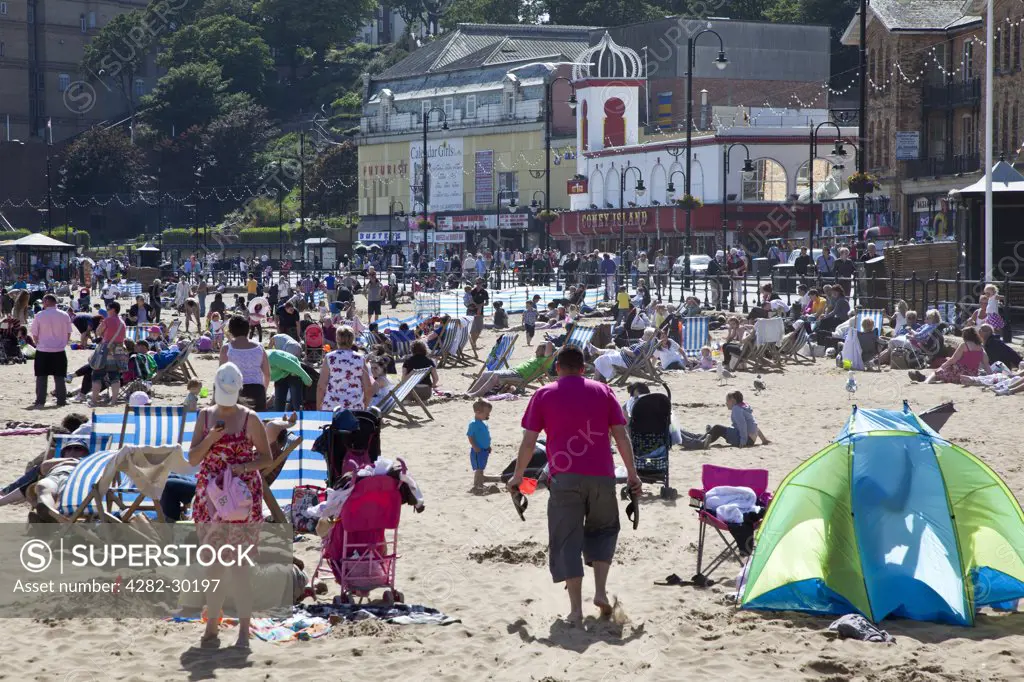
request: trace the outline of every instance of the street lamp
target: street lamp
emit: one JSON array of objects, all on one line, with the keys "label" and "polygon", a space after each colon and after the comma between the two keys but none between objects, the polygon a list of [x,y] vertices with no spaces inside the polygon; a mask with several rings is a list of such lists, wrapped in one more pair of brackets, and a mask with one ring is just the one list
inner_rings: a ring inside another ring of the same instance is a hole
[{"label": "street lamp", "polygon": [[809,197],[808,201],[809,213],[809,235],[810,253],[813,260],[814,238],[817,222],[813,214],[814,196],[814,176],[813,167],[817,150],[817,140],[820,129],[825,126],[830,126],[834,128],[837,136],[830,156],[838,162],[846,158],[847,154],[841,139],[842,132],[839,126],[833,121],[825,121],[814,127],[811,132],[809,153],[808,172]]},{"label": "street lamp", "polygon": [[[283,200],[285,196],[285,188],[282,181],[278,185],[277,195],[279,226],[279,260],[284,261],[283,212]],[[283,161],[279,156],[278,163],[278,175],[283,178]]]},{"label": "street lamp", "polygon": [[[718,55],[713,63],[718,70],[724,70],[728,64],[724,48],[724,42],[720,34],[709,28],[705,28],[688,39],[686,79],[687,83],[686,140],[685,186],[685,195],[691,195],[692,130],[693,126],[693,64],[695,60],[695,48],[697,40],[704,34],[711,34],[718,38],[720,49]],[[692,230],[692,202],[688,202],[686,208],[685,238],[684,253],[684,275],[688,280],[690,273],[690,261]]]},{"label": "street lamp", "polygon": [[629,165],[627,161],[627,165],[620,175],[620,194],[619,211],[620,233],[619,256],[620,254],[620,268],[625,266],[624,256],[625,244],[625,226],[624,199],[627,175],[629,175],[629,171],[635,171],[637,178],[637,183],[635,189],[636,197],[642,197],[646,190],[642,176],[642,171],[637,167]]},{"label": "street lamp", "polygon": [[[390,267],[393,246],[393,221],[395,217],[405,218],[406,214],[403,204],[392,197],[389,210],[389,229],[386,253]],[[400,209],[395,211],[396,205]]]},{"label": "street lamp", "polygon": [[747,179],[755,172],[750,155],[749,147],[742,143],[735,143],[723,148],[723,178],[722,211],[722,247],[725,251],[727,243],[727,232],[728,216],[727,212],[728,194],[727,185],[731,152],[734,147],[741,146],[745,150],[746,154],[742,171],[743,179]]},{"label": "street lamp", "polygon": [[[438,107],[433,107],[422,113],[422,183],[423,211],[422,215],[424,240],[424,250],[425,252],[427,241],[427,229],[426,224],[428,220],[429,188],[428,158],[427,139],[430,115],[434,112],[438,112],[442,123],[441,130],[448,130],[447,118],[443,109]],[[436,244],[435,242],[434,254],[436,257]]]}]

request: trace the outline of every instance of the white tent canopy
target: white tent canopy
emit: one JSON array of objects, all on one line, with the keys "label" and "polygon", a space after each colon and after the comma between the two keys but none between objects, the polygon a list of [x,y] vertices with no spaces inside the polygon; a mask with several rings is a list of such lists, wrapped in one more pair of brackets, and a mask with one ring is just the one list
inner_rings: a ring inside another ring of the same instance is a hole
[{"label": "white tent canopy", "polygon": [[8,243],[7,246],[18,247],[70,249],[75,249],[75,246],[52,238],[40,233],[34,233]]},{"label": "white tent canopy", "polygon": [[[1001,160],[992,167],[992,189],[993,193],[1012,192],[1024,192],[1024,176],[1005,161]],[[984,195],[986,178],[983,176],[972,184],[958,190],[952,190],[948,193],[952,196],[961,195]]]}]

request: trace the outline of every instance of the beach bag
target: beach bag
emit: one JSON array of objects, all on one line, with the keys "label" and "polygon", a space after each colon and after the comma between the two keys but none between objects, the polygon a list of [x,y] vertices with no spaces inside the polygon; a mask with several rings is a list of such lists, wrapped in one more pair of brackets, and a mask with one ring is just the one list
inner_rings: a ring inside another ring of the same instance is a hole
[{"label": "beach bag", "polygon": [[108,342],[97,343],[96,348],[90,356],[88,364],[93,371],[105,371],[107,366],[108,346]]},{"label": "beach bag", "polygon": [[309,509],[327,500],[326,489],[311,485],[300,485],[293,489],[290,511],[291,520],[294,530],[301,533],[315,533],[319,518],[309,513]]},{"label": "beach bag", "polygon": [[233,476],[230,466],[225,466],[220,482],[216,479],[210,480],[207,486],[207,495],[214,509],[214,522],[234,522],[247,520],[252,512],[253,502],[251,491],[242,479]]}]

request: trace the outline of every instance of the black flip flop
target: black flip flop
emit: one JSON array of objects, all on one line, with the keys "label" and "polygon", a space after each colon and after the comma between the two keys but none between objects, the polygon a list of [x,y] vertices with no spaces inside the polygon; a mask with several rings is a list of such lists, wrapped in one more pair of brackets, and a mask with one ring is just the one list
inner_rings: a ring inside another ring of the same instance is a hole
[{"label": "black flip flop", "polygon": [[674,573],[666,577],[664,581],[654,581],[655,586],[674,586],[683,585],[684,581],[676,574]]},{"label": "black flip flop", "polygon": [[528,499],[517,489],[510,492],[514,506],[521,520],[525,522],[525,517],[524,513],[528,507]]},{"label": "black flip flop", "polygon": [[627,518],[631,520],[633,525],[633,529],[636,530],[639,523],[639,502],[636,494],[630,491],[629,496],[630,501],[626,508],[626,512]]}]

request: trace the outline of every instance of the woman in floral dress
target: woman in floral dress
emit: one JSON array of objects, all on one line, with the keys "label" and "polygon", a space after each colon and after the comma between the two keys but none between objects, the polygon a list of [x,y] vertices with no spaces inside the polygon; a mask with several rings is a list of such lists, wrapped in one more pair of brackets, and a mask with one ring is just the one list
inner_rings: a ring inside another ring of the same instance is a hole
[{"label": "woman in floral dress", "polygon": [[[215,379],[215,406],[200,410],[188,456],[189,464],[201,467],[197,477],[193,516],[202,543],[216,547],[228,545],[253,545],[257,543],[262,520],[262,469],[273,462],[265,426],[254,412],[237,404],[243,383],[242,372],[231,362],[219,366]],[[223,580],[223,588],[207,592],[207,623],[201,646],[218,647],[219,620],[228,586],[234,591],[234,601],[239,619],[239,632],[236,646],[248,648],[249,628],[252,611],[252,599],[249,568],[240,566],[223,567],[215,564],[206,569],[210,580]],[[210,482],[220,482],[225,471],[229,466],[233,476],[247,485],[252,502],[252,509],[243,521],[222,521],[217,518],[217,511],[208,495]]]},{"label": "woman in floral dress", "polygon": [[363,356],[356,353],[353,349],[355,342],[355,334],[351,327],[343,326],[336,330],[337,349],[324,356],[317,387],[317,409],[330,411],[336,409],[363,410],[369,405],[373,395],[372,383]]}]

